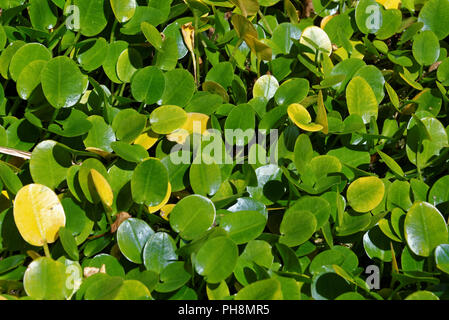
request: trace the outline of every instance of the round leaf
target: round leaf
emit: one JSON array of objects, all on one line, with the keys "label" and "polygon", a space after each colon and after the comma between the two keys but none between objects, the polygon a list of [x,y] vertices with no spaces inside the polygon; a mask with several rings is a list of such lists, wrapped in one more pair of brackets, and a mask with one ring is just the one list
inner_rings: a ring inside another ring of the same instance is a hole
[{"label": "round leaf", "polygon": [[150,120],[151,128],[155,133],[164,134],[168,134],[183,126],[187,119],[187,113],[181,108],[177,106],[173,105],[166,105],[155,109],[150,116]]},{"label": "round leaf", "polygon": [[150,238],[154,233],[154,232],[146,222],[142,220],[134,218],[131,218],[124,221],[119,227],[117,231],[117,242],[120,250],[123,254],[128,260],[137,264],[142,264],[142,253],[145,245]]},{"label": "round leaf", "polygon": [[225,279],[232,274],[233,271],[237,262],[238,254],[238,247],[232,240],[226,237],[221,236],[207,240],[196,255],[194,259],[195,270],[201,275],[205,277],[205,280],[209,283],[218,283]]},{"label": "round leaf", "polygon": [[367,212],[372,210],[378,206],[381,202],[384,196],[385,192],[385,186],[383,182],[379,178],[375,177],[363,177],[354,181],[348,188],[347,193],[347,197],[349,205],[356,211],[361,212]]},{"label": "round leaf", "polygon": [[416,202],[409,210],[407,213],[404,226],[405,230],[405,235],[409,248],[417,255],[426,257],[432,254],[433,250],[440,244],[447,243],[448,239],[448,230],[444,218],[436,208],[430,204],[425,202]]},{"label": "round leaf", "polygon": [[172,210],[169,216],[169,221],[172,228],[177,232],[178,232],[183,239],[190,240],[197,238],[211,227],[215,219],[215,206],[208,198],[198,195],[190,195],[180,200]]},{"label": "round leaf", "polygon": [[58,109],[70,107],[76,104],[79,100],[85,88],[85,81],[83,76],[75,62],[67,57],[63,56],[60,56],[49,61],[44,68],[41,75],[42,88],[46,98],[53,107]]},{"label": "round leaf", "polygon": [[60,227],[65,226],[66,219],[64,210],[56,194],[46,186],[38,184],[29,184],[20,189],[15,198],[14,207],[14,220],[19,231],[23,238],[29,243],[36,246],[42,246],[46,243],[52,243],[56,241]]},{"label": "round leaf", "polygon": [[137,203],[149,206],[155,206],[161,203],[165,198],[168,186],[169,179],[167,170],[160,160],[153,158],[149,158],[137,166],[134,171],[131,181],[131,188],[133,200]]}]

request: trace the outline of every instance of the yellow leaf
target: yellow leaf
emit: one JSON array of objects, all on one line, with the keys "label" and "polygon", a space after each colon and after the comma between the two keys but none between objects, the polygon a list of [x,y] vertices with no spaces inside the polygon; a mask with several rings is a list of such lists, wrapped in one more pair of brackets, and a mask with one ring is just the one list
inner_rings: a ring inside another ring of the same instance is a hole
[{"label": "yellow leaf", "polygon": [[181,29],[184,41],[187,47],[192,54],[194,51],[194,34],[195,30],[191,22],[190,22],[183,25],[182,25]]},{"label": "yellow leaf", "polygon": [[168,204],[164,206],[160,209],[160,216],[164,219],[168,221],[168,216],[175,206],[175,204]]},{"label": "yellow leaf", "polygon": [[385,8],[386,9],[398,9],[401,2],[401,0],[375,0],[379,3],[382,4]]},{"label": "yellow leaf", "polygon": [[134,142],[134,144],[138,144],[142,146],[147,150],[149,149],[158,141],[159,135],[150,130],[142,134],[139,137],[138,136]]},{"label": "yellow leaf", "polygon": [[13,211],[15,223],[22,237],[29,243],[35,246],[42,246],[46,243],[52,243],[56,241],[59,229],[65,225],[66,221],[64,210],[56,194],[49,188],[43,185],[37,184],[29,184],[20,189],[15,198],[14,210]]},{"label": "yellow leaf", "polygon": [[320,89],[318,96],[318,108],[317,112],[316,123],[322,125],[323,127],[322,131],[323,131],[324,134],[328,134],[328,122],[326,109],[324,105],[323,96],[322,92]]},{"label": "yellow leaf", "polygon": [[295,103],[289,106],[287,111],[290,119],[300,128],[306,131],[309,131],[314,132],[319,131],[323,129],[323,126],[319,124],[313,123],[311,121],[311,117],[309,113],[305,107],[300,104]]},{"label": "yellow leaf", "polygon": [[97,170],[91,168],[90,173],[93,183],[100,199],[106,206],[111,207],[113,202],[113,193],[111,188],[108,182]]},{"label": "yellow leaf", "polygon": [[6,190],[3,190],[1,193],[3,196],[9,200],[10,199],[8,194]]},{"label": "yellow leaf", "polygon": [[166,136],[169,141],[176,142],[180,144],[183,144],[189,135],[193,133],[204,134],[207,130],[207,124],[209,120],[209,116],[199,113],[187,113],[187,120],[182,127],[178,129]]},{"label": "yellow leaf", "polygon": [[156,212],[166,205],[170,198],[171,194],[171,185],[169,182],[168,185],[167,192],[164,198],[160,204],[156,206],[151,207],[150,205],[148,208],[148,209],[150,213],[154,213]]}]

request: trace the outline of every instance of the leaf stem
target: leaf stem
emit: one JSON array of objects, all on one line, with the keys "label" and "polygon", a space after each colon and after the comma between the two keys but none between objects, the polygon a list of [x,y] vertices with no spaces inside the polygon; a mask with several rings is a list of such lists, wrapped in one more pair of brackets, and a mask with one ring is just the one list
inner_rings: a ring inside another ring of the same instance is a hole
[{"label": "leaf stem", "polygon": [[75,46],[78,42],[81,36],[81,34],[82,33],[78,32],[77,33],[74,40],[72,44],[66,51],[64,54],[64,56],[68,56],[71,52]]},{"label": "leaf stem", "polygon": [[45,239],[44,242],[43,246],[46,257],[52,259],[48,245]]}]

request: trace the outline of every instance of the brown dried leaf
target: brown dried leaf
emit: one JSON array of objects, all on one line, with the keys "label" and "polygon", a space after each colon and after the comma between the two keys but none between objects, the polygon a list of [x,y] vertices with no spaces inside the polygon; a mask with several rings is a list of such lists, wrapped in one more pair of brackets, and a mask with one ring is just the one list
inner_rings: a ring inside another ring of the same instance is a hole
[{"label": "brown dried leaf", "polygon": [[106,273],[106,267],[104,263],[101,267],[102,268],[88,267],[84,268],[83,273],[85,278],[87,278],[95,274],[100,273]]},{"label": "brown dried leaf", "polygon": [[121,224],[122,223],[126,220],[130,218],[131,218],[131,214],[130,216],[129,213],[125,212],[121,212],[116,215],[116,217],[117,217],[115,221],[111,226],[111,233],[115,233]]}]

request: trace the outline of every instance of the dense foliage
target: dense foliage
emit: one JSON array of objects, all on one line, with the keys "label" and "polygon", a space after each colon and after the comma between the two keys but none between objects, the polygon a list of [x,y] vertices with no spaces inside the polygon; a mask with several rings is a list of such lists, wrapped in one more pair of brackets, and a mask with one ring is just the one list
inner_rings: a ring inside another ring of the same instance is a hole
[{"label": "dense foliage", "polygon": [[449,59],[449,0],[0,0],[0,299],[317,299],[446,299],[449,295],[449,243],[447,221],[449,213],[449,119],[448,115]]}]

